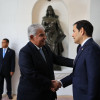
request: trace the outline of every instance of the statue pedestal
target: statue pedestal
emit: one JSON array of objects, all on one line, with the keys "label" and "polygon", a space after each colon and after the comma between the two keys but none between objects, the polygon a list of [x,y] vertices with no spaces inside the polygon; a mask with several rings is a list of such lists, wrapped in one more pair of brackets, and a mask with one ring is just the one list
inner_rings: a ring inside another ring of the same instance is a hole
[{"label": "statue pedestal", "polygon": [[64,69],[63,67],[61,71],[54,71],[55,75],[55,79],[58,80],[59,80],[67,76],[72,72],[72,68],[70,68],[64,67]]}]

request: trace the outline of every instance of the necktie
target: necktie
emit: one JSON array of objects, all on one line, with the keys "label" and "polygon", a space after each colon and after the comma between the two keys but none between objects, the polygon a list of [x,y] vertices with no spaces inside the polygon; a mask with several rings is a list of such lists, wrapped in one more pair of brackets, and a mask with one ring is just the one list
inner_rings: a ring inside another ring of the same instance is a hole
[{"label": "necktie", "polygon": [[6,49],[3,49],[3,57],[4,59],[6,52],[5,54]]},{"label": "necktie", "polygon": [[78,52],[80,52],[82,48],[82,46],[80,46]]},{"label": "necktie", "polygon": [[46,60],[45,56],[42,50],[42,48],[39,49],[40,53],[46,62]]},{"label": "necktie", "polygon": [[81,45],[78,49],[78,51],[76,57],[74,61],[74,65],[75,63],[77,58],[80,53],[80,52],[82,48],[82,47]]}]

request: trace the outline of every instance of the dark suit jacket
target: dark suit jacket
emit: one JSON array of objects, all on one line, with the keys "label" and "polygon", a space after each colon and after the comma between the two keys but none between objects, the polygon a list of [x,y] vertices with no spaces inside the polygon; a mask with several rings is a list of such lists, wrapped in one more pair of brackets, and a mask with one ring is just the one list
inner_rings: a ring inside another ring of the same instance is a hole
[{"label": "dark suit jacket", "polygon": [[15,70],[15,51],[9,48],[8,48],[4,58],[3,57],[3,50],[4,49],[0,48],[0,72],[3,71],[1,72],[5,75],[9,75],[11,73],[9,72],[14,72]]},{"label": "dark suit jacket", "polygon": [[44,54],[46,58],[46,63],[45,61],[41,55],[38,49],[30,42],[20,50],[19,57],[19,63],[21,75],[19,84],[18,89],[18,93],[17,100],[54,100],[56,97],[56,93],[53,93],[50,89],[51,84],[51,80],[54,80],[53,63],[60,65],[69,66],[73,66],[73,60],[71,59],[66,58],[59,56],[57,56],[51,52],[50,48],[47,46],[46,45],[42,47]]},{"label": "dark suit jacket", "polygon": [[100,100],[100,47],[94,42],[92,38],[90,39],[86,42],[82,48],[78,53],[74,62],[74,66],[73,73],[72,73],[68,76],[61,80],[62,84],[63,82],[63,87],[65,87],[71,84],[73,84],[73,92],[74,100]]}]

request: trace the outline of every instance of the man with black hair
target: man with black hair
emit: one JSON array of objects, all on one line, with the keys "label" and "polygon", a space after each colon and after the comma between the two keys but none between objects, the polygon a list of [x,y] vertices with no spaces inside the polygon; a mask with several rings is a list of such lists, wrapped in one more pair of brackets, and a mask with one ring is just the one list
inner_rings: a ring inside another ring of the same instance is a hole
[{"label": "man with black hair", "polygon": [[12,95],[11,91],[12,93],[11,82],[11,78],[14,73],[15,69],[15,51],[11,49],[8,47],[9,43],[9,40],[6,38],[5,37],[2,41],[2,48],[0,48],[0,100],[2,99],[3,90],[4,82],[4,78],[6,80],[7,86],[7,94],[10,100],[11,98],[12,100]]},{"label": "man with black hair", "polygon": [[76,22],[73,27],[73,32],[72,36],[74,40],[75,43],[79,44],[77,52],[77,55],[75,59],[74,64],[73,72],[68,76],[61,80],[60,82],[52,80],[55,88],[51,88],[52,91],[57,90],[62,85],[64,87],[68,86],[72,84],[73,84],[73,96],[74,100],[100,100],[100,46],[94,41],[92,37],[93,31],[93,27],[91,23],[89,21],[85,20],[81,20],[81,21]]}]

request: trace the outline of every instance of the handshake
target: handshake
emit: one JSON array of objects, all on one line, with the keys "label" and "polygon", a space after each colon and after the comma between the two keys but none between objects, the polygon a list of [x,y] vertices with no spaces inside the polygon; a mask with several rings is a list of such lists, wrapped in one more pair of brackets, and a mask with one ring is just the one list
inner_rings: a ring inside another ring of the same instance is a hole
[{"label": "handshake", "polygon": [[55,80],[51,80],[52,86],[51,84],[50,90],[54,92],[55,92],[60,88],[61,88],[62,85],[60,81]]}]

